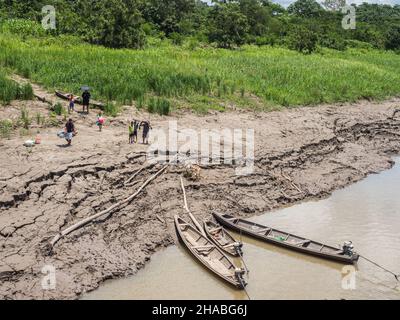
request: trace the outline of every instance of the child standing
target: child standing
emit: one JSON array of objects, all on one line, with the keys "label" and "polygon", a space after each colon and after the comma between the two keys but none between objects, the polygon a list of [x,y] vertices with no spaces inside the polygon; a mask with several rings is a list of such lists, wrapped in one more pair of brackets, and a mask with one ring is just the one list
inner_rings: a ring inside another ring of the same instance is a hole
[{"label": "child standing", "polygon": [[135,120],[134,119],[133,132],[133,142],[136,143],[138,142],[138,137],[139,125],[140,125],[139,121]]},{"label": "child standing", "polygon": [[97,119],[96,123],[99,128],[100,133],[101,131],[105,121],[104,117],[103,117],[101,112],[99,112],[98,116],[97,114]]},{"label": "child standing", "polygon": [[131,121],[129,127],[128,126],[129,136],[129,144],[133,144],[134,142],[134,123],[135,122]]},{"label": "child standing", "polygon": [[69,97],[69,105],[68,109],[69,113],[73,112],[74,111],[75,99],[73,94],[70,94]]}]

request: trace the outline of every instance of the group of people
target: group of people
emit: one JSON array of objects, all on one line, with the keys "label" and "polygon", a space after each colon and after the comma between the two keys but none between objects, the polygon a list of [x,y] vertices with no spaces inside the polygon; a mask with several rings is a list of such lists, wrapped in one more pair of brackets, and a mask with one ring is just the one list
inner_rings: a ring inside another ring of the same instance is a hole
[{"label": "group of people", "polygon": [[[143,128],[142,133],[143,144],[148,144],[149,134],[152,128],[150,122],[146,120],[140,121],[135,119],[132,121],[130,121],[128,129],[129,133],[129,144],[134,144],[138,142],[138,136],[139,130]],[[69,119],[65,126],[64,133],[65,138],[69,146],[72,144],[72,139],[77,133],[72,119]],[[86,109],[87,114],[89,114],[89,108],[90,100],[91,96],[89,90],[84,90],[82,97],[83,113]],[[68,95],[69,102],[68,109],[69,113],[74,112],[75,108],[76,97],[72,94]],[[97,116],[96,124],[99,128],[99,130],[101,133],[105,120],[101,112]]]},{"label": "group of people", "polygon": [[138,133],[141,128],[143,128],[142,134],[143,144],[149,144],[148,140],[150,131],[152,128],[150,122],[146,120],[142,121],[141,121],[134,119],[134,120],[130,122],[128,129],[129,135],[129,144],[133,144],[138,142]]},{"label": "group of people", "polygon": [[[138,142],[138,133],[141,128],[143,128],[142,134],[143,144],[148,144],[149,134],[152,128],[150,122],[145,120],[143,121],[134,120],[130,122],[128,129],[129,133],[129,144],[134,144]],[[73,120],[69,119],[65,126],[64,132],[64,136],[69,146],[72,144],[72,139],[77,133]],[[97,115],[97,120],[96,124],[99,126],[99,130],[101,133],[104,122],[104,119],[101,112]]]}]

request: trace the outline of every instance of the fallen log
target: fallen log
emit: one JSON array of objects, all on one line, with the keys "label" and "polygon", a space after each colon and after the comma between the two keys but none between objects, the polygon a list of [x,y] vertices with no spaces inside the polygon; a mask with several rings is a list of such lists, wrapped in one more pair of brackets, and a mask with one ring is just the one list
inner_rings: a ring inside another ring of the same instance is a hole
[{"label": "fallen log", "polygon": [[141,182],[143,182],[143,179],[139,180],[136,180],[130,183],[126,184],[125,183],[125,187],[132,187]]},{"label": "fallen log", "polygon": [[135,197],[139,195],[144,188],[166,170],[168,166],[168,164],[161,169],[147,180],[144,183],[136,192],[129,197],[113,205],[107,209],[86,218],[82,220],[62,231],[53,238],[50,242],[51,249],[56,243],[65,236],[78,229],[84,226],[90,222],[101,217],[102,216],[107,214],[120,207],[124,204],[131,202]]},{"label": "fallen log", "polygon": [[156,216],[157,218],[161,223],[165,223],[165,221],[157,214]]},{"label": "fallen log", "polygon": [[132,181],[133,181],[134,178],[142,172],[145,168],[140,168],[142,169],[137,170],[129,179],[125,181],[124,185],[126,186],[128,184]]},{"label": "fallen log", "polygon": [[[65,100],[69,100],[68,94],[65,94],[59,91],[55,91],[56,96],[60,98]],[[104,109],[105,105],[102,103],[97,102],[93,101],[89,104],[92,106],[102,109]],[[82,102],[80,97],[75,99],[74,100],[76,104],[82,105]]]},{"label": "fallen log", "polygon": [[46,99],[46,98],[39,95],[35,93],[34,92],[34,97],[35,97],[40,101],[44,103],[46,103],[51,106],[53,105],[53,102],[49,100]]}]

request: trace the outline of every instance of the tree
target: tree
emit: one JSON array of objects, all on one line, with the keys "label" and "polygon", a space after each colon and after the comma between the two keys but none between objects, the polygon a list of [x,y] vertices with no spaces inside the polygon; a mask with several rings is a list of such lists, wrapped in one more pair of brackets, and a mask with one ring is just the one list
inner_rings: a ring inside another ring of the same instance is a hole
[{"label": "tree", "polygon": [[216,42],[220,47],[227,48],[232,48],[234,45],[239,46],[245,43],[246,36],[249,29],[248,21],[245,15],[241,13],[240,6],[236,3],[221,3],[215,5],[211,10],[209,19],[210,23],[209,40],[212,42]]},{"label": "tree", "polygon": [[390,30],[387,32],[386,39],[385,47],[388,49],[393,50],[400,50],[400,26],[392,26]]},{"label": "tree", "polygon": [[282,14],[286,13],[286,9],[284,7],[277,3],[275,3],[270,0],[260,0],[261,3],[263,7],[268,8],[272,15],[275,16],[284,15]]},{"label": "tree", "polygon": [[195,11],[196,5],[196,1],[194,0],[142,0],[140,5],[140,9],[146,21],[153,23],[162,31],[168,36],[172,33],[181,32],[181,25],[183,25],[183,21]]},{"label": "tree", "polygon": [[241,13],[246,16],[247,21],[249,26],[249,34],[256,36],[260,36],[266,33],[268,21],[271,15],[269,8],[265,6],[258,0],[239,0],[239,5]]},{"label": "tree", "polygon": [[310,18],[317,17],[322,13],[323,9],[319,3],[314,0],[297,0],[297,1],[291,4],[288,8],[288,12],[299,17],[306,18]]},{"label": "tree", "polygon": [[338,11],[346,5],[346,0],[324,0],[321,4],[325,9],[333,11]]},{"label": "tree", "polygon": [[[287,10],[272,0],[62,0],[0,0],[0,28],[17,33],[22,33],[25,37],[67,34],[76,36],[88,42],[115,48],[141,48],[145,43],[147,37],[163,39],[166,35],[176,44],[185,43],[187,38],[194,42],[215,42],[221,47],[229,48],[247,43],[255,43],[259,45],[291,43],[295,47],[302,48],[298,34],[307,32],[295,30],[295,26],[312,29],[311,34],[318,35],[318,45],[343,50],[349,41],[356,40],[380,49],[391,49],[398,50],[398,28],[400,24],[400,6],[363,3],[357,6],[357,28],[353,30],[345,30],[340,26],[344,15],[338,10],[343,4],[345,0],[299,0],[291,4]],[[53,5],[56,9],[57,29],[38,33],[43,15],[41,11],[44,5]],[[312,44],[305,47],[312,48]],[[317,2],[322,1],[322,6]]]},{"label": "tree", "polygon": [[[141,48],[145,42],[145,34],[142,28],[144,21],[135,0],[95,0],[87,1],[81,0],[77,2],[81,18],[89,27],[84,33],[84,38],[90,42],[114,48]],[[96,11],[96,15],[92,14]]]},{"label": "tree", "polygon": [[4,12],[8,18],[23,18],[36,20],[39,16],[41,12],[41,8],[45,5],[43,0],[19,1],[21,0],[0,0],[0,11]]},{"label": "tree", "polygon": [[356,29],[352,31],[352,39],[372,44],[375,48],[377,48],[381,49],[385,47],[385,36],[378,28],[373,25],[368,24],[363,22],[359,22]]},{"label": "tree", "polygon": [[310,54],[316,50],[318,41],[318,37],[316,33],[302,26],[293,29],[290,33],[288,37],[288,44],[289,48],[293,49],[306,54]]}]

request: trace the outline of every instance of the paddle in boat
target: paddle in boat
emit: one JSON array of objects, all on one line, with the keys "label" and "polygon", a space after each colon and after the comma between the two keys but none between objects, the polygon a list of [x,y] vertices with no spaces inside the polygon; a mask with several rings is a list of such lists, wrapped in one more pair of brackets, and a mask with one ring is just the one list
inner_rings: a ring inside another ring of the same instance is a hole
[{"label": "paddle in boat", "polygon": [[244,289],[247,284],[243,277],[245,272],[242,268],[237,268],[233,263],[217,246],[201,233],[193,226],[182,219],[178,216],[175,216],[175,226],[180,239],[193,256],[207,268],[219,277],[223,279],[238,289]]},{"label": "paddle in boat", "polygon": [[351,264],[357,262],[359,258],[359,255],[353,251],[353,244],[349,241],[345,242],[341,249],[337,248],[288,233],[259,224],[240,218],[235,217],[227,214],[221,214],[214,211],[213,215],[216,220],[224,226],[230,229],[272,244],[303,253],[339,262]]},{"label": "paddle in boat", "polygon": [[204,221],[203,226],[206,234],[211,241],[219,248],[226,253],[236,257],[243,256],[242,248],[243,244],[235,240],[224,227],[217,223],[211,220],[206,220],[208,221]]}]

